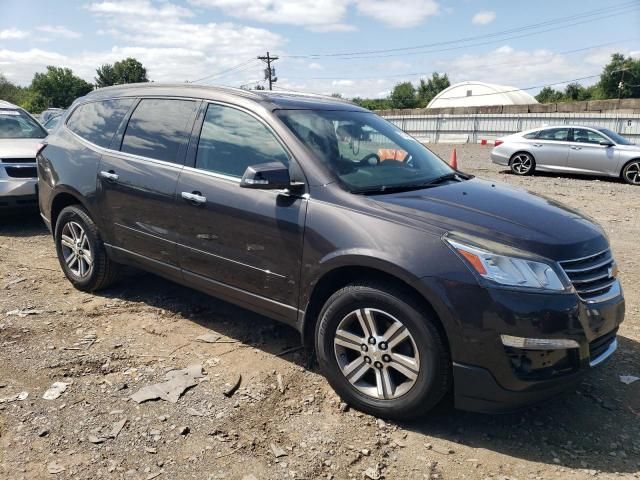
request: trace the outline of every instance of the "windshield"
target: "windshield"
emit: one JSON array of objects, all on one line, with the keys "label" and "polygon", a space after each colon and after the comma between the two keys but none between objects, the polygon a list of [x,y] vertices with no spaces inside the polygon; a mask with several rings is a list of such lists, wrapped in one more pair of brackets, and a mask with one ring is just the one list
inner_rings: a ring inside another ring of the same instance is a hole
[{"label": "windshield", "polygon": [[370,191],[382,191],[403,188],[416,188],[455,172],[449,166],[421,144],[398,128],[373,113],[352,111],[294,110],[282,110],[277,113],[290,130],[322,161],[326,163],[343,184],[353,193],[364,193]]},{"label": "windshield", "polygon": [[622,145],[633,145],[633,143],[628,140],[615,132],[605,128],[600,128],[602,129],[597,129],[601,132],[606,135],[617,144]]},{"label": "windshield", "polygon": [[47,136],[47,132],[39,124],[23,111],[15,109],[0,109],[0,138],[5,139],[38,138],[43,138]]}]

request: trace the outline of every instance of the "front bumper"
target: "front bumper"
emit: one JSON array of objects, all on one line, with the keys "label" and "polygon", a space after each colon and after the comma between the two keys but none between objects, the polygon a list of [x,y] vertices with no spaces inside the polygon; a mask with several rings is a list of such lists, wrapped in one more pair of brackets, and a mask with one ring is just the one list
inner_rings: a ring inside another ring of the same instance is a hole
[{"label": "front bumper", "polygon": [[[575,386],[584,375],[611,356],[617,347],[616,332],[624,317],[625,303],[622,294],[598,303],[586,303],[574,294],[553,294],[533,293],[503,289],[490,289],[466,283],[422,279],[430,283],[430,288],[438,288],[444,301],[435,308],[443,320],[449,339],[453,364],[455,406],[460,409],[490,413],[509,412],[543,401]],[[574,340],[580,348],[545,350],[526,350],[504,346],[501,338],[503,334],[517,337]]]},{"label": "front bumper", "polygon": [[3,170],[0,167],[0,209],[30,208],[37,208],[37,178],[11,178],[5,175]]}]

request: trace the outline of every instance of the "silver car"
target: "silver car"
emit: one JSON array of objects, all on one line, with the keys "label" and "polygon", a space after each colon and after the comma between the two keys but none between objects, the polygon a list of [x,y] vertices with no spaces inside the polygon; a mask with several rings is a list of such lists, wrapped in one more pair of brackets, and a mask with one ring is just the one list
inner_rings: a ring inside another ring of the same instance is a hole
[{"label": "silver car", "polygon": [[8,102],[0,101],[0,211],[22,207],[31,208],[37,208],[37,187],[36,156],[39,146],[48,132],[30,115],[24,110]]},{"label": "silver car", "polygon": [[613,131],[603,128],[595,128],[579,126],[554,126],[534,129],[497,139],[491,154],[492,163],[508,166],[515,175],[528,175],[536,171],[559,172],[576,174],[597,175],[621,178],[629,184],[640,185],[640,146],[636,145]]}]

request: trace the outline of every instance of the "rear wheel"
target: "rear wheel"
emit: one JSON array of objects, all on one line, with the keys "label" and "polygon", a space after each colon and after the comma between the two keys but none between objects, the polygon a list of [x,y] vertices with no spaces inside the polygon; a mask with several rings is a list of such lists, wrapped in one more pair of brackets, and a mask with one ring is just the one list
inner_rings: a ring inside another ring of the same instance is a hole
[{"label": "rear wheel", "polygon": [[316,350],[321,369],[336,392],[349,404],[358,409],[379,417],[402,419],[418,416],[428,411],[442,399],[450,385],[450,362],[446,340],[433,319],[412,298],[393,288],[376,284],[355,284],[341,289],[329,298],[321,312],[316,331]]},{"label": "rear wheel", "polygon": [[77,288],[84,291],[95,291],[107,287],[117,279],[119,266],[108,257],[103,243],[100,237],[97,227],[84,208],[78,205],[74,205],[64,208],[59,214],[55,227],[55,243],[59,262],[68,280]]},{"label": "rear wheel", "polygon": [[633,160],[626,165],[623,170],[622,175],[623,180],[628,183],[634,185],[640,185],[640,160]]},{"label": "rear wheel", "polygon": [[512,157],[510,161],[510,167],[512,172],[517,175],[529,175],[533,173],[535,169],[535,161],[532,155],[526,152],[519,152]]}]

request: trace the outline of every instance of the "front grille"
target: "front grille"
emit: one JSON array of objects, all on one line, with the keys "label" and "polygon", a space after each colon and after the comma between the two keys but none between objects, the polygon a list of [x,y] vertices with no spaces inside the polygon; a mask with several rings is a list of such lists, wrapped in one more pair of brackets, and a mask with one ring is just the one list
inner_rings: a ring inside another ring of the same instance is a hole
[{"label": "front grille", "polygon": [[5,169],[8,176],[14,178],[37,178],[37,171],[36,167],[10,167],[6,166]]},{"label": "front grille", "polygon": [[571,281],[575,289],[580,297],[586,300],[594,298],[607,293],[615,282],[615,262],[610,250],[608,249],[599,253],[587,257],[559,262],[561,266]]},{"label": "front grille", "polygon": [[33,158],[4,158],[0,159],[1,164],[2,163],[35,163],[36,161],[35,157]]},{"label": "front grille", "polygon": [[602,355],[608,348],[615,339],[617,332],[617,328],[612,331],[600,337],[589,343],[590,355],[590,361],[592,362]]}]

